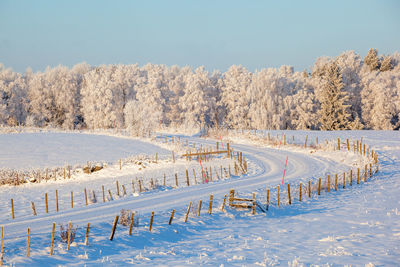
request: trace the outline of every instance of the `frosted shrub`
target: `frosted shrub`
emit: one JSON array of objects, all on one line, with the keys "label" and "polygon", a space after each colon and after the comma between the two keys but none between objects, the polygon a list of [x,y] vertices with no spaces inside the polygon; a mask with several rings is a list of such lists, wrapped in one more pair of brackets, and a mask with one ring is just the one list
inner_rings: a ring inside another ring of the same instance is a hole
[{"label": "frosted shrub", "polygon": [[[60,228],[60,237],[62,242],[67,243],[68,241],[68,225],[67,225],[64,227],[61,223]],[[74,227],[71,223],[70,241],[71,244],[74,240],[77,230],[77,226]]]}]

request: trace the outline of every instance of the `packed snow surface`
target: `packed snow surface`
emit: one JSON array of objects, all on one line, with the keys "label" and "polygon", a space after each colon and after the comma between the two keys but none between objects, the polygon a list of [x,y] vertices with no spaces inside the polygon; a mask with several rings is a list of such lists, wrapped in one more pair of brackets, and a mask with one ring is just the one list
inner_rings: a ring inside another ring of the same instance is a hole
[{"label": "packed snow surface", "polygon": [[[194,185],[194,177],[191,170],[195,170],[199,181],[201,173],[199,162],[178,158],[174,164],[171,159],[149,164],[142,171],[127,165],[120,170],[117,166],[112,166],[92,175],[77,174],[69,180],[49,181],[45,183],[0,187],[0,200],[2,204],[0,215],[0,226],[5,226],[5,264],[26,265],[30,264],[39,265],[145,265],[272,266],[345,266],[397,266],[400,252],[400,132],[377,131],[309,132],[299,131],[271,131],[271,135],[280,137],[285,132],[290,144],[293,134],[297,143],[304,143],[306,135],[310,143],[315,143],[318,136],[319,141],[343,139],[360,140],[379,152],[379,172],[365,183],[355,184],[327,193],[323,191],[320,196],[313,192],[311,200],[305,195],[300,203],[298,197],[298,186],[301,181],[305,185],[310,179],[314,186],[319,177],[326,178],[327,174],[339,174],[366,163],[352,152],[334,151],[318,151],[289,146],[273,147],[264,146],[248,137],[228,136],[235,151],[242,151],[249,162],[249,172],[245,175],[228,178],[223,175],[212,182]],[[266,198],[266,188],[270,189],[271,199],[268,212],[264,213],[257,209],[256,215],[251,215],[249,211],[226,208],[226,212],[220,211],[224,196],[232,187],[241,196],[250,198],[255,191],[257,201],[265,208]],[[68,252],[66,244],[60,241],[60,231],[57,225],[54,253],[53,257],[49,254],[52,222],[66,226],[69,220],[78,227],[75,239]],[[128,236],[128,227],[119,224],[113,241],[109,240],[112,222],[122,209],[135,211],[135,216],[139,221],[135,224],[132,236]],[[151,178],[160,183],[166,173],[166,185],[141,193],[137,192],[137,176],[147,185]],[[214,169],[218,174],[221,167],[226,168],[234,162],[222,156],[212,161],[203,163],[205,169]],[[215,145],[215,141],[198,137],[180,136],[191,147],[202,145]],[[83,193],[84,188],[96,191],[97,203],[85,205]],[[103,204],[101,189],[102,185],[111,190],[114,200],[107,200]],[[26,258],[26,230],[31,227],[31,240],[30,257]],[[116,196],[115,181],[126,186],[127,196]],[[293,204],[288,206],[286,183],[290,183],[292,187]],[[91,225],[89,244],[83,245],[86,226],[90,221]],[[55,211],[54,194],[57,188],[60,200],[60,212]],[[10,198],[15,198],[16,218],[11,219]],[[213,213],[208,215],[209,194],[214,194]],[[183,221],[190,200],[195,209],[189,213],[188,222]],[[49,193],[49,213],[45,214],[44,193]],[[155,212],[153,231],[148,230],[151,211]],[[281,185],[281,206],[277,206],[277,185]],[[35,201],[38,215],[33,217],[30,202]],[[286,157],[288,161],[284,185],[281,184]],[[70,191],[75,192],[74,208],[70,207]],[[190,171],[190,186],[186,186],[185,169]],[[200,199],[204,202],[199,217],[196,213]],[[176,210],[172,224],[168,225],[172,208]],[[175,172],[179,179],[179,187],[175,188]],[[130,186],[131,181],[135,181],[136,193]],[[154,145],[145,144],[146,152]],[[265,132],[257,132],[262,137]]]}]

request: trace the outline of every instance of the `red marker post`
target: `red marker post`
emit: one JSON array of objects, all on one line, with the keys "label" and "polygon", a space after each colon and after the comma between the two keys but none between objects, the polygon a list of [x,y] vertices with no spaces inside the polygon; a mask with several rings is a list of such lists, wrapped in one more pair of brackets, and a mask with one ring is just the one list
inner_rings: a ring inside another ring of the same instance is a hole
[{"label": "red marker post", "polygon": [[200,156],[198,157],[199,161],[202,171],[204,179],[206,182],[207,184],[208,182],[208,181],[205,174],[201,161],[201,157]]},{"label": "red marker post", "polygon": [[282,182],[282,184],[283,186],[286,171],[288,159],[288,155],[286,158],[286,161],[283,175]]}]

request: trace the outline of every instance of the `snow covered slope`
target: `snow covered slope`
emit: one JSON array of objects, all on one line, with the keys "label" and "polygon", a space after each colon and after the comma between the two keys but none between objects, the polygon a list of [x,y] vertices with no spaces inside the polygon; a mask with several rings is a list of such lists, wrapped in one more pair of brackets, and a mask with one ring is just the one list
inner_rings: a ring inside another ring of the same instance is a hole
[{"label": "snow covered slope", "polygon": [[[281,182],[286,155],[289,159],[285,181],[293,185],[322,177],[329,173],[340,173],[361,162],[352,153],[332,152],[313,152],[285,147],[278,149],[255,146],[245,139],[236,141],[242,143],[232,145],[234,149],[242,151],[250,162],[248,175],[188,187],[183,185],[176,189],[169,186],[137,195],[128,188],[128,195],[111,201],[84,206],[82,191],[84,187],[96,190],[96,195],[101,195],[101,184],[105,184],[107,188],[113,188],[117,179],[122,184],[129,184],[134,175],[140,175],[147,179],[160,179],[167,171],[169,184],[174,181],[174,172],[183,178],[185,169],[199,168],[198,163],[179,160],[171,168],[171,162],[165,162],[158,166],[153,166],[144,173],[130,173],[129,169],[119,171],[110,169],[88,177],[76,177],[70,180],[20,186],[16,187],[6,186],[0,187],[0,199],[3,204],[0,216],[0,226],[5,225],[5,263],[10,264],[59,264],[78,265],[89,264],[124,265],[128,264],[147,265],[262,265],[342,265],[349,264],[358,266],[367,264],[395,266],[400,254],[399,170],[397,166],[400,162],[400,140],[397,132],[293,132],[299,140],[306,134],[312,139],[317,135],[321,140],[340,137],[361,138],[378,150],[381,164],[379,174],[366,183],[319,196],[313,195],[312,199],[306,198],[300,203],[296,197],[291,206],[286,205],[287,200],[282,190],[282,205],[277,207],[275,198],[277,185]],[[271,189],[271,205],[267,214],[259,212],[253,217],[249,212],[229,209],[224,213],[220,209],[224,195],[233,187],[243,196],[249,196],[254,191],[260,204],[266,201],[266,187]],[[57,232],[55,256],[49,254],[51,223],[66,224],[69,220],[79,226],[76,241],[67,253],[65,244],[61,242]],[[119,224],[114,242],[108,240],[112,220],[122,209],[135,211],[139,220],[139,227],[135,227],[133,237],[127,234],[128,228]],[[44,213],[43,194],[48,191],[53,195],[56,188],[61,191],[61,211],[56,213],[53,200],[48,214]],[[195,204],[203,200],[203,209],[200,218],[191,212],[188,223],[182,222],[189,200]],[[22,197],[15,220],[10,219],[9,199]],[[32,236],[31,258],[25,258],[26,228],[31,227]],[[89,221],[92,225],[89,247],[83,245],[85,226]],[[73,210],[69,206],[69,191],[80,192]],[[205,140],[195,137],[187,137],[191,143],[214,144],[213,140]],[[35,201],[39,208],[38,216],[32,216],[28,201]],[[207,214],[210,193],[214,194],[213,215]],[[152,233],[147,230],[152,210],[156,214]],[[171,209],[176,209],[176,217],[172,225],[168,225]],[[228,159],[221,158],[215,163],[216,167],[230,163]]]}]

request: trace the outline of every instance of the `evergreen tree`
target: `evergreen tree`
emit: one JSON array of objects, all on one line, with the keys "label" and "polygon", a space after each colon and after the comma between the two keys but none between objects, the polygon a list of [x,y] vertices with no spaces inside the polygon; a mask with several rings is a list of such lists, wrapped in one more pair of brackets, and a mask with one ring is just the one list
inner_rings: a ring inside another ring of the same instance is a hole
[{"label": "evergreen tree", "polygon": [[335,61],[327,68],[327,73],[325,77],[325,85],[322,90],[319,100],[321,104],[321,109],[319,110],[321,129],[324,130],[342,130],[350,128],[348,108],[350,106],[345,103],[348,101],[348,97],[347,93],[343,91],[344,85],[343,86],[342,76],[339,67]]},{"label": "evergreen tree", "polygon": [[373,48],[369,49],[367,56],[364,59],[365,65],[366,63],[369,67],[370,71],[373,71],[379,69],[380,65],[379,59],[378,56],[378,50],[376,49],[371,49]]},{"label": "evergreen tree", "polygon": [[386,56],[386,58],[385,56],[380,67],[380,71],[383,72],[391,70],[393,68],[392,64],[392,60],[390,56]]}]

